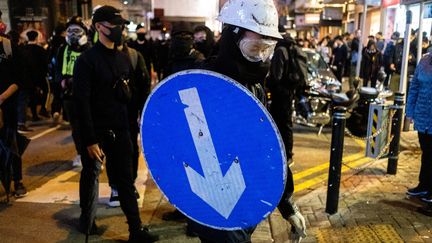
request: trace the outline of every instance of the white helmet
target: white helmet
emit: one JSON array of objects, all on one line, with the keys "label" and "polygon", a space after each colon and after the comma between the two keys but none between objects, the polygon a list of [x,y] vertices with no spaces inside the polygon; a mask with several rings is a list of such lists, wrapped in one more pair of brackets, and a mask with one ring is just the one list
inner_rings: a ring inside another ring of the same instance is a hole
[{"label": "white helmet", "polygon": [[273,0],[228,0],[222,8],[218,17],[218,20],[224,23],[241,27],[252,31],[262,35],[282,39],[282,37],[278,30],[278,14],[275,6]]}]

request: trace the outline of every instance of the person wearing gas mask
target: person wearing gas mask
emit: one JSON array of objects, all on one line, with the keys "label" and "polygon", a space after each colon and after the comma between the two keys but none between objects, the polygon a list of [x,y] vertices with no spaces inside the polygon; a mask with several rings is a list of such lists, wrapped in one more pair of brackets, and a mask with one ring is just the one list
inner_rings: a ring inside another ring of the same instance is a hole
[{"label": "person wearing gas mask", "polygon": [[149,73],[151,74],[151,68],[152,62],[154,65],[154,59],[153,43],[151,39],[147,40],[146,37],[146,30],[144,26],[140,25],[139,24],[136,28],[136,32],[137,38],[136,40],[129,43],[128,44],[129,47],[134,49],[138,51],[144,58],[146,64],[146,68]]},{"label": "person wearing gas mask", "polygon": [[133,177],[132,146],[129,128],[129,122],[128,105],[132,96],[129,84],[133,71],[129,56],[115,48],[121,44],[122,32],[127,21],[121,17],[120,11],[114,7],[105,5],[97,9],[92,16],[93,24],[98,33],[98,42],[92,47],[80,56],[76,62],[73,77],[73,95],[76,109],[80,111],[77,116],[80,128],[80,134],[82,142],[81,151],[82,168],[80,180],[80,205],[81,209],[80,222],[81,230],[86,234],[98,233],[95,222],[96,206],[98,198],[98,179],[102,163],[106,162],[108,170],[114,171],[112,180],[117,186],[121,208],[126,216],[129,229],[129,242],[155,242],[159,237],[149,232],[148,228],[142,226],[135,191]]},{"label": "person wearing gas mask", "polygon": [[[269,59],[275,48],[278,39],[282,38],[278,31],[278,16],[276,8],[272,0],[250,0],[246,1],[238,0],[233,0],[226,3],[223,7],[218,18],[221,22],[225,24],[221,35],[219,52],[216,58],[208,61],[206,68],[225,75],[235,80],[250,90],[261,102],[265,103],[265,94],[263,86],[263,82],[269,70],[270,63]],[[306,230],[305,221],[299,210],[293,201],[292,196],[294,188],[292,174],[287,172],[286,187],[278,207],[281,212],[283,217],[293,225],[292,236],[297,241],[306,235]],[[223,242],[251,242],[251,236],[256,227],[240,230],[217,230],[191,221],[189,223],[194,232],[199,236],[202,242],[210,243]]]},{"label": "person wearing gas mask", "polygon": [[213,49],[215,44],[213,32],[206,26],[202,25],[200,25],[194,28],[194,48],[203,54],[205,58],[207,58],[212,55],[213,55]]},{"label": "person wearing gas mask", "polygon": [[56,79],[55,81],[56,85],[60,86],[60,92],[56,94],[53,101],[54,105],[53,118],[55,124],[59,123],[61,108],[63,107],[66,116],[63,116],[71,123],[72,137],[77,151],[77,155],[72,162],[73,167],[77,167],[81,166],[81,157],[80,153],[81,141],[79,134],[79,127],[76,120],[76,112],[73,105],[72,96],[72,92],[73,74],[75,62],[82,52],[88,49],[89,45],[87,37],[87,29],[83,22],[82,18],[79,16],[73,16],[66,25],[66,43],[59,48],[55,61],[55,75]]}]

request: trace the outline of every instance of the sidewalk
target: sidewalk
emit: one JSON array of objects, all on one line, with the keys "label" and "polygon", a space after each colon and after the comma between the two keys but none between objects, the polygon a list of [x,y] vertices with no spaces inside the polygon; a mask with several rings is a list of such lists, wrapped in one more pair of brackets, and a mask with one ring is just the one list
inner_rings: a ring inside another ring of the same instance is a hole
[{"label": "sidewalk", "polygon": [[[405,193],[408,188],[416,186],[418,182],[418,178],[420,162],[420,151],[416,132],[404,132],[401,141],[401,146],[404,150],[400,153],[397,175],[386,175],[387,159],[375,161],[363,170],[353,171],[342,175],[340,191],[339,209],[337,214],[329,216],[325,213],[327,186],[322,186],[301,197],[295,199],[306,220],[308,231],[308,237],[302,242],[432,242],[432,218],[418,213],[416,209],[424,205],[420,200],[406,198]],[[273,237],[276,242],[288,242],[288,226],[276,211],[270,218],[270,223]]]}]

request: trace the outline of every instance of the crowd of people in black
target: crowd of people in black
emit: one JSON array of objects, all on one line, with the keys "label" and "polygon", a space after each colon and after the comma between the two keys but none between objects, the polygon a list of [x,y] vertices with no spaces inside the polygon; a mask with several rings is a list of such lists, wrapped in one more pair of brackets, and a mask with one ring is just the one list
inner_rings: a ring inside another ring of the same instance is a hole
[{"label": "crowd of people in black", "polygon": [[[163,31],[159,39],[150,39],[145,27],[139,24],[134,31],[136,38],[131,39],[125,27],[129,22],[120,16],[119,10],[109,6],[102,6],[95,11],[90,27],[80,16],[73,16],[67,24],[56,27],[52,37],[44,47],[38,43],[38,31],[31,30],[26,32],[24,41],[20,38],[20,34],[12,30],[7,33],[4,23],[0,22],[0,100],[4,121],[0,135],[3,142],[10,147],[17,147],[16,134],[32,131],[27,118],[36,123],[42,119],[51,121],[53,126],[70,125],[77,155],[73,160],[73,166],[82,166],[80,185],[81,226],[84,233],[91,234],[97,230],[94,220],[89,218],[93,209],[91,204],[97,197],[97,186],[98,176],[105,161],[110,185],[112,190],[109,207],[121,206],[127,218],[131,241],[145,240],[151,242],[158,238],[141,226],[136,199],[140,197],[134,186],[138,168],[139,147],[137,142],[140,113],[151,90],[152,80],[161,80],[176,72],[193,68],[211,69],[231,77],[245,86],[265,104],[265,79],[276,85],[269,87],[275,95],[271,112],[283,136],[288,159],[292,161],[292,135],[289,110],[290,104],[283,101],[293,97],[296,87],[287,88],[280,82],[291,79],[284,76],[284,53],[277,48],[288,43],[301,48],[314,48],[333,69],[338,80],[348,77],[352,88],[361,43],[359,31],[334,37],[327,36],[318,41],[314,39],[294,39],[283,32],[283,39],[276,42],[281,36],[227,21],[219,42],[208,27],[200,25],[193,28],[190,23],[182,22],[173,24],[170,36]],[[395,32],[389,41],[385,41],[381,33],[371,36],[363,50],[360,75],[364,86],[376,87],[378,71],[384,70],[388,76],[384,84],[388,89],[390,77],[401,72],[403,42],[399,33]],[[288,185],[284,197],[279,206],[284,218],[291,222],[299,238],[305,236],[304,220],[292,200],[293,184],[291,172],[288,167]],[[416,38],[423,38],[423,52],[427,51],[430,45],[428,38],[413,31],[411,37],[412,42],[410,50],[409,73],[415,70],[417,49]],[[18,153],[14,168],[15,196],[20,197],[27,193],[22,180],[20,167],[22,162]],[[217,232],[197,227],[192,232],[197,232],[204,242],[213,242],[206,234],[217,235]],[[250,238],[251,230],[224,237],[235,239],[237,235],[246,241]],[[276,46],[276,52],[271,63],[270,55]],[[277,33],[277,22],[265,26],[275,26]],[[32,113],[28,118],[28,107]],[[174,218],[182,216],[177,212]]]}]

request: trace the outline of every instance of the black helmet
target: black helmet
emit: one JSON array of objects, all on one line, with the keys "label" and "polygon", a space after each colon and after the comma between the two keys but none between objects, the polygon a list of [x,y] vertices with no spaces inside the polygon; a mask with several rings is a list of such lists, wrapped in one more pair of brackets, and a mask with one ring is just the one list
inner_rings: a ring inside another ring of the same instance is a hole
[{"label": "black helmet", "polygon": [[173,36],[180,35],[184,34],[192,36],[193,34],[193,30],[191,25],[189,22],[179,21],[181,22],[177,22],[173,23],[171,34]]}]

